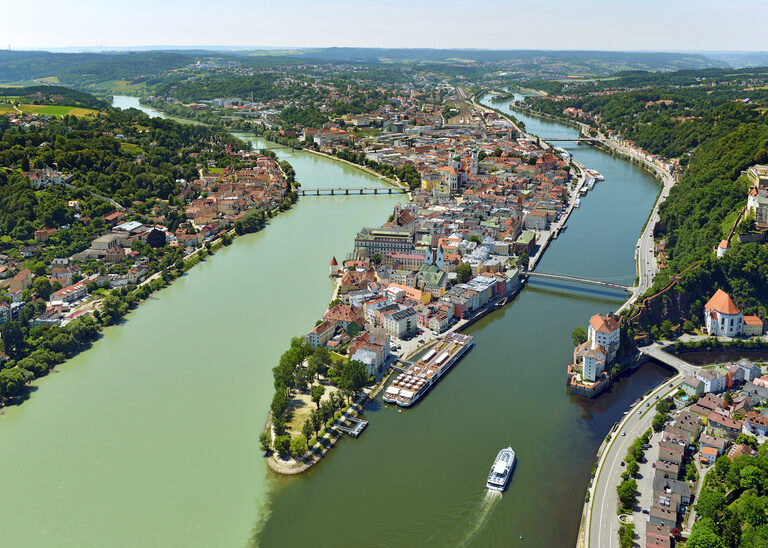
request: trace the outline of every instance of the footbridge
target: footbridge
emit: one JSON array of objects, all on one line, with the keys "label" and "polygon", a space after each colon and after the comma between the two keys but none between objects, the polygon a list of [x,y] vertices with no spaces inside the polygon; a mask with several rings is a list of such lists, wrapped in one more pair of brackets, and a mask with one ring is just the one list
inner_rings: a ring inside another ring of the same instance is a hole
[{"label": "footbridge", "polygon": [[309,196],[358,195],[377,195],[406,194],[409,189],[402,187],[358,187],[354,188],[301,188],[297,190],[300,196]]},{"label": "footbridge", "polygon": [[615,283],[589,279],[566,275],[560,274],[553,274],[533,271],[521,270],[520,272],[521,276],[541,278],[558,280],[592,285],[624,291],[631,294],[635,288],[631,286],[627,286]]}]

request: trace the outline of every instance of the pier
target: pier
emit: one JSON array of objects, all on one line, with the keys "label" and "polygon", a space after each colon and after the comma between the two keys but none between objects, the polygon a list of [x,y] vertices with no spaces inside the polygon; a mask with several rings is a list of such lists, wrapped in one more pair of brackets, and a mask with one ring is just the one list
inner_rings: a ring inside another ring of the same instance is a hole
[{"label": "pier", "polygon": [[351,436],[357,438],[363,431],[368,425],[368,421],[361,419],[347,416],[346,419],[347,422],[351,423],[352,427],[342,426],[337,424],[336,429],[343,433]]},{"label": "pier", "polygon": [[377,195],[406,194],[409,190],[403,187],[357,187],[355,188],[325,188],[305,189],[301,188],[296,190],[300,196],[343,195]]}]

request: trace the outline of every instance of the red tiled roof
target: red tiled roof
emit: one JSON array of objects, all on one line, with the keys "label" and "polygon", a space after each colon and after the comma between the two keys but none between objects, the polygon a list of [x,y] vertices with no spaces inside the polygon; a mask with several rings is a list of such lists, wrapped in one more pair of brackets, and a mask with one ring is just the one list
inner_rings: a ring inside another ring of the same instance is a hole
[{"label": "red tiled roof", "polygon": [[724,314],[734,315],[739,314],[740,311],[728,294],[720,289],[718,289],[711,299],[705,304],[705,311],[715,311]]}]

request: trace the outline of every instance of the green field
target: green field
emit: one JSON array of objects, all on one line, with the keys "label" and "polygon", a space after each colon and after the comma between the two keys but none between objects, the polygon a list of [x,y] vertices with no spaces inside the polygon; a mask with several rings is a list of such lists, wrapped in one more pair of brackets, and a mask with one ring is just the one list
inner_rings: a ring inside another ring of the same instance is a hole
[{"label": "green field", "polygon": [[[65,115],[73,115],[77,117],[94,117],[101,113],[98,110],[78,107],[59,105],[38,105],[22,104],[17,107],[25,114],[42,114],[62,117]],[[13,107],[8,106],[13,110]],[[0,105],[1,107],[7,105]]]},{"label": "green field", "polygon": [[131,84],[126,80],[110,80],[94,84],[95,88],[116,92],[123,92],[133,90],[145,89],[147,85],[143,82],[135,84]]},{"label": "green field", "polygon": [[121,142],[120,145],[121,150],[126,153],[136,155],[140,154],[144,154],[144,150],[139,146],[131,143]]}]

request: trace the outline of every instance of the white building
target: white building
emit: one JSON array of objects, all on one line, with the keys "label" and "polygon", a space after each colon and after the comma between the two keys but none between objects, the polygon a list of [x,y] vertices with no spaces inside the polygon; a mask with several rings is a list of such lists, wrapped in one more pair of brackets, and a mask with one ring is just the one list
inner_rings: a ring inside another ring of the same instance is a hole
[{"label": "white building", "polygon": [[582,360],[583,374],[583,379],[590,382],[595,382],[605,369],[605,360],[606,356],[601,346],[595,349],[584,349],[579,354]]},{"label": "white building", "polygon": [[387,315],[384,321],[384,328],[389,335],[394,338],[401,338],[417,329],[417,314],[413,308],[407,308]]},{"label": "white building", "polygon": [[611,314],[604,315],[596,314],[590,318],[590,323],[588,329],[588,333],[589,349],[595,349],[601,345],[606,351],[606,359],[610,362],[615,358],[620,342],[620,326],[619,322],[615,316]]},{"label": "white building", "polygon": [[724,336],[733,337],[739,335],[742,330],[744,321],[742,313],[727,293],[718,289],[711,299],[706,303],[704,313],[704,325],[708,334],[714,336]]}]

